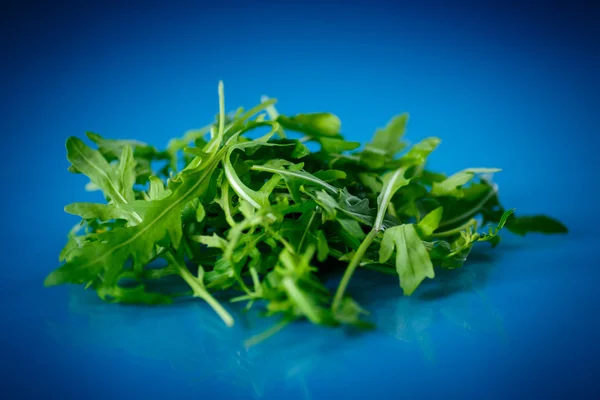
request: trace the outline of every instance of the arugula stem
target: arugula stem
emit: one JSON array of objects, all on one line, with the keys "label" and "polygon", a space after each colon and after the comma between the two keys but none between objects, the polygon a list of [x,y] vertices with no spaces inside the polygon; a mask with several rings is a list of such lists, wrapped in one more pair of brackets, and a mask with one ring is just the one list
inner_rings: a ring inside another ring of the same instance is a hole
[{"label": "arugula stem", "polygon": [[398,189],[398,188],[393,189],[396,182],[402,178],[405,172],[405,168],[400,168],[393,172],[393,173],[389,179],[388,184],[384,186],[378,198],[378,213],[377,213],[373,228],[374,230],[379,231],[383,223],[385,217],[385,213],[390,203],[393,196]]},{"label": "arugula stem", "polygon": [[249,269],[253,282],[255,290],[254,292],[256,296],[260,296],[259,289],[262,293],[262,288],[260,284],[260,279],[258,275],[258,273],[254,267],[250,267]]},{"label": "arugula stem", "polygon": [[350,262],[344,274],[336,292],[332,306],[332,310],[336,310],[340,304],[347,286],[354,272],[359,265],[366,251],[382,229],[384,217],[393,196],[399,188],[409,183],[404,177],[407,168],[402,167],[393,172],[385,183],[378,197],[378,211],[372,229],[360,245]]},{"label": "arugula stem", "polygon": [[225,126],[224,127],[225,121],[224,98],[224,89],[223,82],[219,81],[218,87],[219,101],[219,129],[217,135],[213,137],[213,131],[211,128],[211,141],[206,145],[205,150],[206,153],[212,153],[216,151],[221,145],[223,141]]},{"label": "arugula stem", "polygon": [[189,271],[187,268],[177,261],[171,251],[168,251],[164,256],[168,262],[175,266],[179,275],[184,279],[193,290],[194,296],[199,297],[206,301],[219,316],[228,327],[234,326],[234,322],[233,318],[223,307],[198,281]]},{"label": "arugula stem", "polygon": [[233,303],[243,301],[250,301],[254,299],[256,297],[255,294],[247,294],[235,297],[234,297],[229,300],[229,302]]},{"label": "arugula stem", "polygon": [[313,176],[308,174],[304,175],[301,173],[304,171],[294,171],[283,169],[268,167],[261,165],[253,165],[250,169],[263,172],[268,172],[276,174],[285,175],[311,182],[322,187],[327,190],[333,194],[338,194],[339,189]]},{"label": "arugula stem", "polygon": [[232,227],[236,225],[236,223],[234,219],[233,218],[231,210],[231,199],[229,195],[229,192],[230,186],[228,182],[225,182],[222,189],[223,204],[226,222]]},{"label": "arugula stem", "polygon": [[263,332],[252,337],[246,340],[244,344],[247,349],[260,343],[277,333],[287,326],[293,320],[286,319],[274,325]]},{"label": "arugula stem", "polygon": [[448,220],[442,221],[439,225],[440,228],[446,226],[451,225],[455,223],[463,220],[474,215],[479,212],[491,197],[498,192],[498,188],[496,184],[494,184],[488,194],[478,203],[472,208],[468,210],[462,214]]},{"label": "arugula stem", "polygon": [[222,137],[224,133],[225,117],[224,91],[224,85],[222,81],[220,81],[218,85],[219,103],[219,130],[218,135]]},{"label": "arugula stem", "polygon": [[461,225],[453,229],[446,231],[432,234],[432,237],[446,237],[454,235],[459,233],[462,231],[467,229],[471,227],[476,227],[477,225],[477,220],[473,219],[471,219],[466,223]]},{"label": "arugula stem", "polygon": [[332,306],[332,309],[335,310],[338,308],[342,300],[344,293],[349,282],[353,274],[370,245],[379,232],[379,231],[374,229],[370,231],[357,250],[348,266],[336,291]]},{"label": "arugula stem", "polygon": [[316,213],[316,211],[313,211],[306,228],[304,231],[299,244],[298,247],[297,251],[300,252],[302,251],[302,246],[309,230],[314,220]]}]

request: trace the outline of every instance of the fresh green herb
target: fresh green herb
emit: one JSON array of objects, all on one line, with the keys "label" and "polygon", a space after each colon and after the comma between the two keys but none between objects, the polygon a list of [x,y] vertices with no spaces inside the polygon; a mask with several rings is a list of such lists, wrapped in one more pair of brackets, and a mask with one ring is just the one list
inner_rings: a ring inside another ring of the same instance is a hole
[{"label": "fresh green herb", "polygon": [[[215,296],[260,307],[266,315],[280,316],[276,330],[300,318],[316,324],[367,326],[366,313],[346,292],[352,276],[358,267],[397,275],[404,295],[412,295],[426,278],[434,279],[436,268],[456,268],[462,266],[475,242],[487,241],[496,247],[502,227],[520,236],[533,231],[548,234],[568,232],[559,221],[543,215],[516,216],[513,209],[505,210],[499,202],[497,188],[489,176],[501,170],[493,168],[469,168],[448,177],[426,169],[427,158],[440,144],[439,138],[428,138],[409,147],[403,139],[409,115],[403,114],[392,119],[385,128],[376,130],[373,140],[360,149],[360,143],[345,141],[341,133],[341,121],[330,112],[284,116],[274,108],[275,100],[264,97],[256,107],[226,114],[222,81],[219,85],[219,112],[213,124],[170,141],[165,151],[137,141],[106,139],[95,133],[86,134],[99,148],[93,149],[74,136],[66,142],[69,171],[89,177],[88,190],[102,190],[106,203],[72,203],[64,211],[82,218],[71,232],[58,260],[64,263],[48,275],[44,285],[80,284],[93,289],[104,301],[137,304],[167,304],[187,295],[203,299],[229,327],[235,320]],[[328,273],[341,265],[347,266],[335,293],[326,287]],[[171,277],[186,285],[184,290],[169,290],[166,283]],[[269,132],[253,140],[245,136],[265,127]],[[311,152],[306,144],[311,141],[319,150]],[[162,163],[161,169],[153,171],[151,166]]]}]

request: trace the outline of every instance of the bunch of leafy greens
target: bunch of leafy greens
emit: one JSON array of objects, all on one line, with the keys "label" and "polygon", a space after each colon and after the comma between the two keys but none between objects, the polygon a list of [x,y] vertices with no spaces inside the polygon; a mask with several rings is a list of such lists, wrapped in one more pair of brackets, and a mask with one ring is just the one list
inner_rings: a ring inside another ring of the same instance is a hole
[{"label": "bunch of leafy greens", "polygon": [[[88,190],[102,190],[106,203],[72,203],[64,209],[82,220],[69,234],[68,242],[60,254],[62,265],[48,275],[44,285],[79,284],[94,289],[104,301],[135,304],[166,304],[185,296],[199,297],[208,303],[229,327],[235,321],[215,296],[262,307],[266,315],[279,315],[283,324],[305,318],[315,324],[368,326],[362,308],[345,292],[354,271],[360,267],[397,275],[404,295],[411,295],[426,278],[435,278],[435,268],[458,268],[463,264],[476,241],[498,245],[502,227],[522,236],[528,232],[567,233],[566,226],[547,216],[517,216],[500,205],[497,188],[489,177],[499,169],[469,168],[449,176],[425,169],[426,161],[441,141],[434,136],[408,147],[403,138],[408,117],[405,113],[392,119],[360,150],[361,143],[345,141],[340,133],[341,121],[329,112],[279,116],[272,99],[265,98],[253,109],[225,113],[223,83],[219,82],[219,112],[213,124],[170,142],[165,151],[134,140],[111,140],[92,133],[86,134],[98,147],[94,150],[74,136],[65,142],[71,172],[89,177]],[[346,269],[335,292],[327,287],[323,275],[341,265]],[[188,284],[177,291],[176,281]]]}]

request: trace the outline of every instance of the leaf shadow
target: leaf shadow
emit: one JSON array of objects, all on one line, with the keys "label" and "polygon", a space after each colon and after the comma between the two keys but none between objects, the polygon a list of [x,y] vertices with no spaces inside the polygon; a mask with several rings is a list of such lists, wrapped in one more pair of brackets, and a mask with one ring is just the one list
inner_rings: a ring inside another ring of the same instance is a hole
[{"label": "leaf shadow", "polygon": [[425,280],[419,290],[415,295],[419,300],[432,301],[450,297],[456,294],[475,291],[484,289],[488,283],[500,257],[489,253],[481,252],[472,252],[469,258],[461,268],[450,270],[439,268],[436,269],[436,277],[432,280]]},{"label": "leaf shadow", "polygon": [[[498,263],[503,257],[500,251],[492,251],[486,246],[475,246],[471,252],[465,264],[460,268],[449,270],[436,267],[434,279],[425,279],[415,293],[409,297],[413,300],[426,301],[436,301],[463,293],[483,290],[488,284]],[[362,305],[367,308],[378,303],[381,297],[390,298],[402,298],[403,294],[397,277],[372,271],[360,270],[352,280],[347,291]],[[519,250],[523,246],[516,244],[509,246],[509,250]]]},{"label": "leaf shadow", "polygon": [[328,329],[313,325],[306,321],[299,321],[264,341],[251,347],[243,345],[247,339],[268,329],[278,321],[274,318],[265,318],[253,309],[247,312],[238,304],[223,304],[234,316],[236,323],[232,328],[227,328],[207,304],[197,299],[179,301],[167,306],[131,306],[106,303],[93,293],[74,286],[67,292],[69,317],[48,324],[47,328],[54,337],[77,347],[109,348],[129,354],[141,362],[149,360],[167,365],[180,372],[195,371],[188,382],[199,387],[209,381],[217,381],[248,390],[252,398],[259,398],[268,393],[273,382],[285,382],[290,391],[306,377],[318,369],[321,374],[334,374],[336,353],[349,344],[350,337],[342,330]]},{"label": "leaf shadow", "polygon": [[348,289],[348,295],[352,296],[369,314],[368,319],[374,323],[378,331],[393,337],[403,351],[420,352],[426,361],[434,363],[440,343],[437,337],[449,335],[460,335],[466,337],[478,334],[491,334],[501,338],[505,336],[501,315],[495,308],[486,294],[486,290],[491,280],[496,279],[495,270],[503,264],[499,262],[508,251],[520,249],[518,244],[503,252],[493,251],[487,246],[476,246],[463,267],[453,270],[436,269],[436,277],[424,281],[412,296],[404,296],[397,276],[389,275],[363,269],[356,272]]}]

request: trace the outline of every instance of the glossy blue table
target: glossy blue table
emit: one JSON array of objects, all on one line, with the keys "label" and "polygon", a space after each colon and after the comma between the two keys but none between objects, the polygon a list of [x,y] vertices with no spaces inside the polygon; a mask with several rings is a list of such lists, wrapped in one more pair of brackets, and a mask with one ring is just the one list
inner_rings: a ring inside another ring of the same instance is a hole
[{"label": "glossy blue table", "polygon": [[[600,57],[591,42],[598,34],[596,6],[534,9],[427,5],[322,5],[317,9],[291,5],[247,5],[232,11],[232,5],[144,6],[129,5],[11,8],[1,17],[8,33],[2,39],[6,71],[2,76],[4,187],[1,198],[4,214],[1,302],[0,387],[7,398],[110,399],[325,399],[329,398],[488,399],[598,398],[599,350],[598,286],[600,275],[597,199],[599,78]],[[202,302],[192,301],[167,308],[129,307],[105,304],[79,287],[42,288],[43,277],[54,268],[67,232],[76,219],[61,210],[66,203],[98,199],[83,190],[86,179],[68,173],[63,141],[89,130],[114,138],[134,138],[162,146],[171,138],[211,121],[217,110],[217,80],[224,79],[227,108],[255,105],[263,94],[278,98],[282,113],[330,111],[340,116],[347,138],[364,142],[394,115],[406,111],[411,115],[407,137],[413,142],[434,134],[444,141],[431,158],[431,168],[449,173],[468,167],[502,167],[497,177],[502,202],[522,214],[545,213],[559,218],[570,227],[569,235],[516,237],[506,233],[500,246],[493,250],[481,243],[462,270],[439,273],[435,281],[428,281],[410,298],[402,296],[396,279],[365,271],[356,274],[349,290],[370,313],[378,328],[374,332],[355,334],[298,323],[248,350],[242,342],[275,322],[229,307],[237,323],[228,330]]]}]

